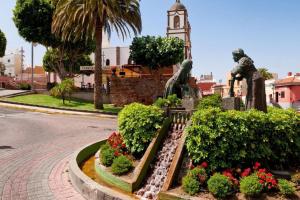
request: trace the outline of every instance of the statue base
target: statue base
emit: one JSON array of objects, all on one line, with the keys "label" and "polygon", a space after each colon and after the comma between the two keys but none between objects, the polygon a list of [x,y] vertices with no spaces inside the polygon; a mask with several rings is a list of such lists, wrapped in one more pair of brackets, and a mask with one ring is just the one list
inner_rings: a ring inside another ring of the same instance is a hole
[{"label": "statue base", "polygon": [[222,101],[222,108],[225,110],[240,110],[241,108],[241,99],[238,97],[225,97],[227,98],[223,98]]},{"label": "statue base", "polygon": [[193,99],[195,98],[189,97],[184,97],[182,100],[182,107],[186,108],[184,109],[191,111],[189,110],[194,110],[196,105],[197,105],[197,100]]}]

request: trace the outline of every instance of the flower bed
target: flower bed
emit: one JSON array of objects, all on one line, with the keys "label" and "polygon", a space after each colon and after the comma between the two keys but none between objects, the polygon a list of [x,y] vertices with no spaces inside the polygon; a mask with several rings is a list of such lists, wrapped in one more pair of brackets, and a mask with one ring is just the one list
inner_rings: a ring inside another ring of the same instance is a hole
[{"label": "flower bed", "polygon": [[299,172],[293,175],[291,179],[287,180],[273,174],[267,169],[285,169],[292,171],[299,169],[300,141],[300,116],[295,112],[291,110],[283,110],[271,108],[268,113],[264,113],[253,110],[245,112],[235,111],[222,111],[218,108],[210,108],[197,111],[193,116],[191,124],[186,130],[187,131],[186,146],[190,161],[186,168],[188,168],[186,175],[180,180],[178,185],[166,192],[160,193],[160,199],[191,199],[191,195],[196,198],[200,197],[204,199],[227,198],[243,199],[250,197],[257,199],[268,196],[268,199],[277,199],[283,196],[294,199],[300,198]]}]

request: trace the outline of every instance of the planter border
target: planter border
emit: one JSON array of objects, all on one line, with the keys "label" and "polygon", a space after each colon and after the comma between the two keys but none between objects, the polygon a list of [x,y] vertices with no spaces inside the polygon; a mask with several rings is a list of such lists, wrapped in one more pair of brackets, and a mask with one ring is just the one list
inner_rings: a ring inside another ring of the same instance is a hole
[{"label": "planter border", "polygon": [[95,154],[96,151],[100,148],[101,144],[105,144],[106,140],[102,140],[102,141],[95,143],[90,144],[82,148],[74,153],[71,158],[69,165],[69,171],[70,177],[72,184],[75,188],[81,195],[87,199],[92,200],[106,199],[115,200],[132,200],[133,198],[125,194],[108,187],[101,185],[96,182],[82,172],[79,166],[81,163],[89,157]]},{"label": "planter border", "polygon": [[[116,176],[108,172],[99,164],[99,160],[97,161],[95,163],[95,168],[97,175],[101,177],[104,181],[113,186],[121,189],[128,192],[133,192],[139,188],[144,178],[146,177],[148,169],[156,154],[163,138],[165,137],[168,131],[170,123],[171,123],[171,119],[167,118],[168,119],[165,119],[163,124],[161,128],[157,133],[157,135],[152,141],[149,145],[146,151],[139,164],[135,167],[134,172],[134,177],[130,180],[125,180],[121,178],[123,177]],[[98,158],[99,159],[99,156],[97,156]]]}]

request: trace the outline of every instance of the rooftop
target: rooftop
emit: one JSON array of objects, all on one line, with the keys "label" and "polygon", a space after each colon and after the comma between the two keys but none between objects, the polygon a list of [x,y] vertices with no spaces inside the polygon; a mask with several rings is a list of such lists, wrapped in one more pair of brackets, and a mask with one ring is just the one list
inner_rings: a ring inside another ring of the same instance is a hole
[{"label": "rooftop", "polygon": [[176,3],[172,5],[172,8],[171,6],[170,11],[185,10],[186,10],[186,8],[181,2],[180,4],[180,0],[176,0]]}]

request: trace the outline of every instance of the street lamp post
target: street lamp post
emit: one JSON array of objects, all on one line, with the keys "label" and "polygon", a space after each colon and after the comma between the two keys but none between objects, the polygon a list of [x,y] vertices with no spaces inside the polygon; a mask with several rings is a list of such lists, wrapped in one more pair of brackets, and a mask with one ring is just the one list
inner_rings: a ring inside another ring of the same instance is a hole
[{"label": "street lamp post", "polygon": [[31,79],[31,90],[34,91],[34,70],[33,72],[34,68],[34,47],[38,45],[37,44],[33,42],[32,41],[31,50],[31,67],[32,65],[31,76],[32,76]]}]

